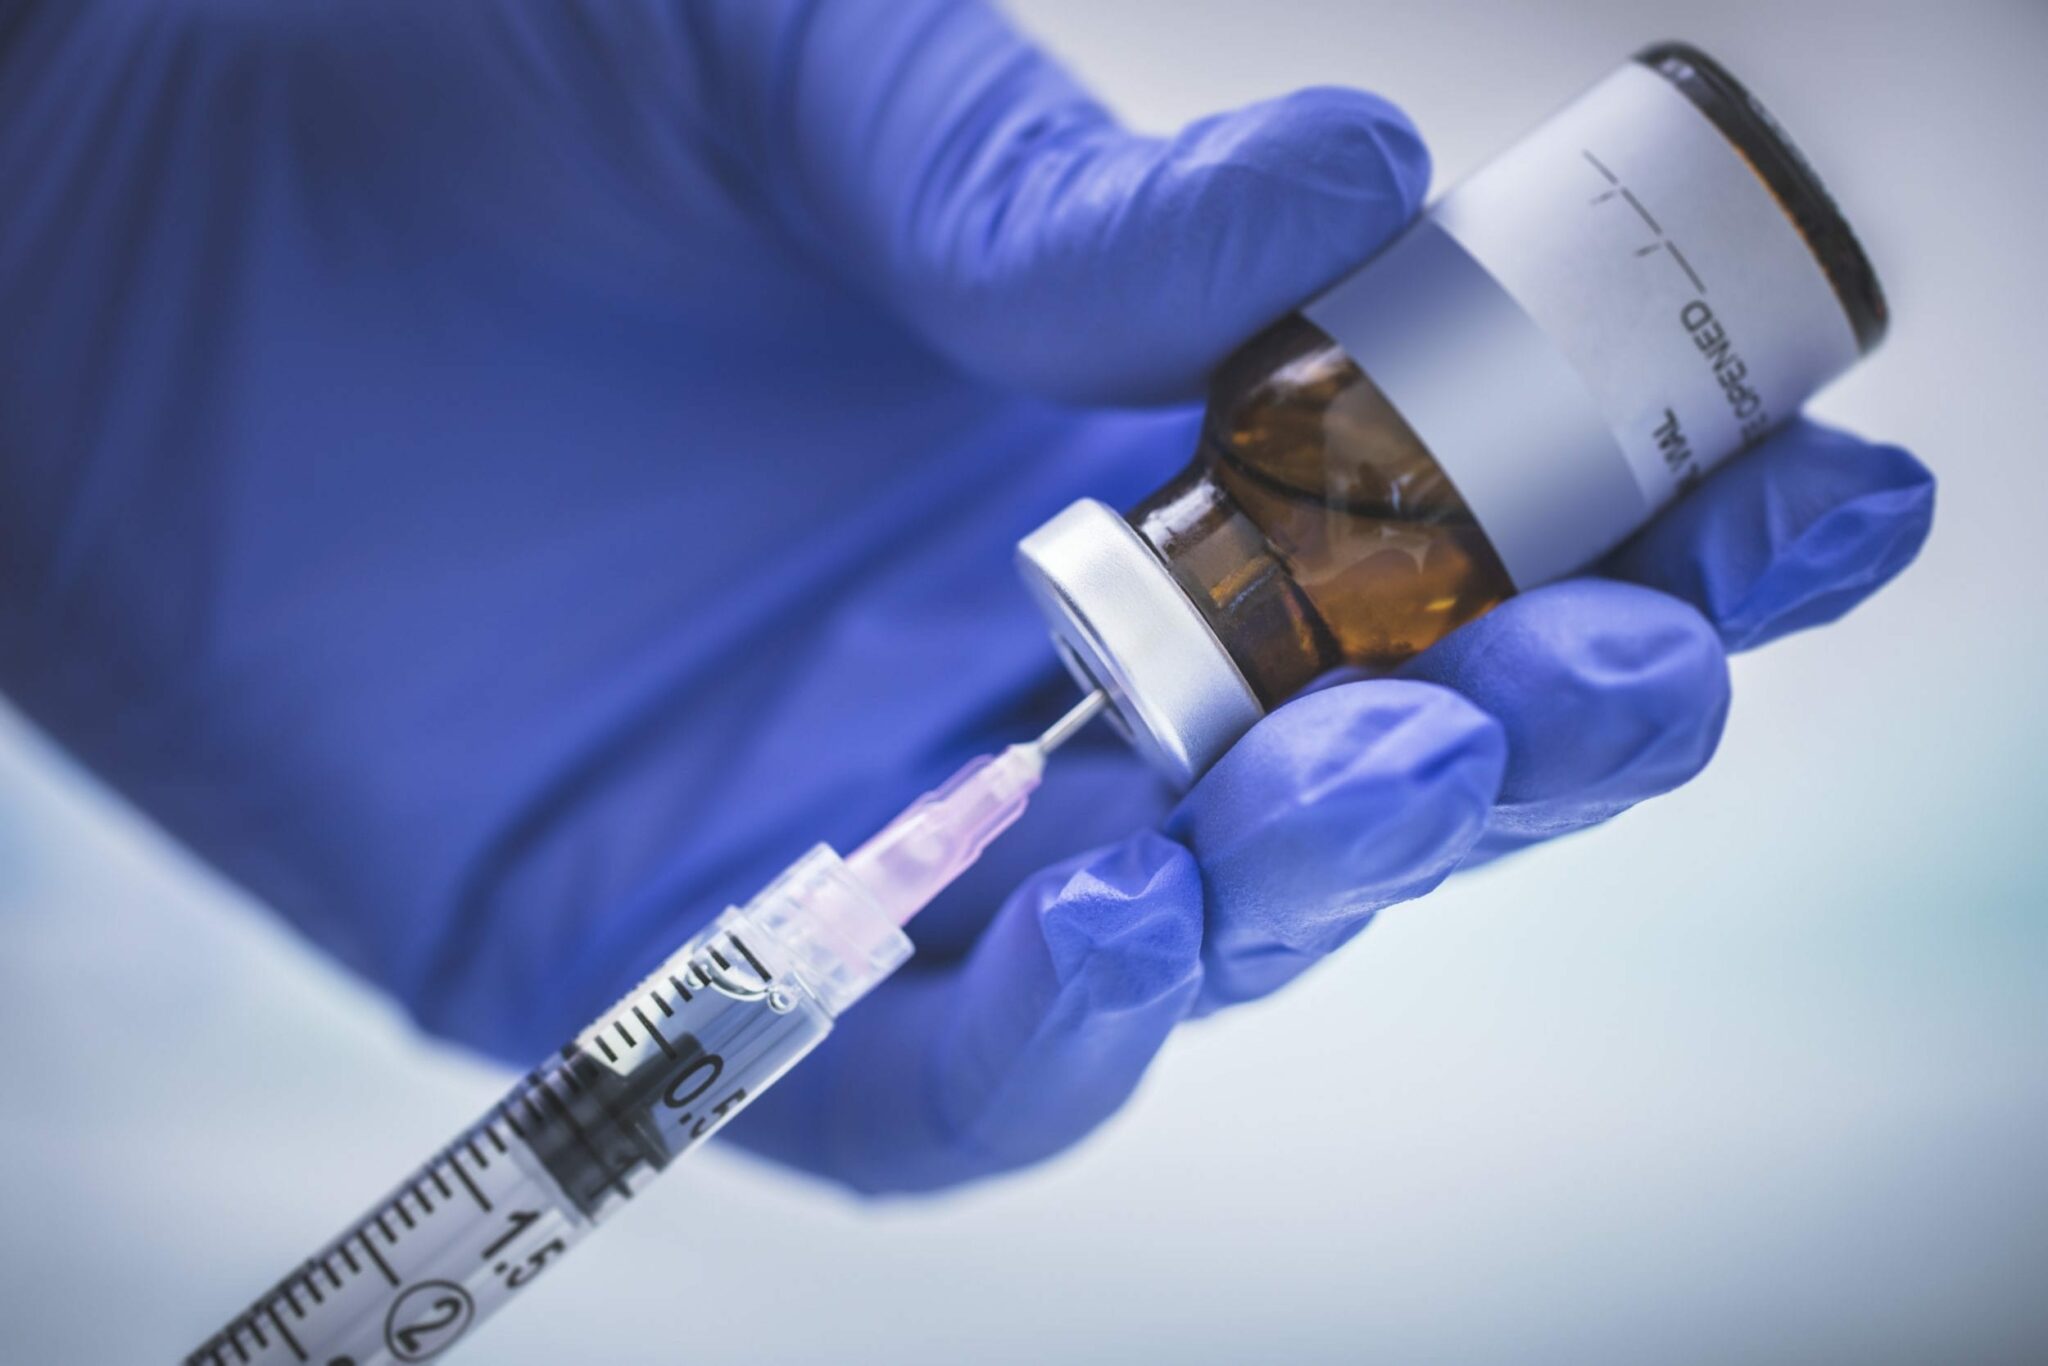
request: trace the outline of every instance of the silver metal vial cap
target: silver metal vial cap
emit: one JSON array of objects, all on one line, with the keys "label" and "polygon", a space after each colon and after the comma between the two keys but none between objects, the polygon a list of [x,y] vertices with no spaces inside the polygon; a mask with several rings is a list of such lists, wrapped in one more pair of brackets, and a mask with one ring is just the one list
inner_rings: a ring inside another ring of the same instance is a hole
[{"label": "silver metal vial cap", "polygon": [[1154,768],[1185,789],[1265,713],[1258,699],[1212,629],[1153,550],[1125,520],[1099,501],[1083,499],[1072,504],[1025,538],[1018,548],[1019,571],[1049,623],[1060,655],[1083,690],[1101,688],[1108,697],[1114,722]]}]

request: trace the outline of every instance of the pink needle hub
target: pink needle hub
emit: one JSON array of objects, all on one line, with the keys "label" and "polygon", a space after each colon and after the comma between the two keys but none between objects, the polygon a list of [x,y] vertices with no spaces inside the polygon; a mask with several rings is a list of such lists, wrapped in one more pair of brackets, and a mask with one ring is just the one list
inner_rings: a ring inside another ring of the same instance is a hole
[{"label": "pink needle hub", "polygon": [[977,756],[936,789],[919,798],[845,861],[865,889],[900,925],[911,919],[978,858],[989,843],[1021,817],[1042,778],[1048,754],[1086,724],[1105,705],[1104,693],[1092,692],[1034,742],[1015,744],[997,754]]}]

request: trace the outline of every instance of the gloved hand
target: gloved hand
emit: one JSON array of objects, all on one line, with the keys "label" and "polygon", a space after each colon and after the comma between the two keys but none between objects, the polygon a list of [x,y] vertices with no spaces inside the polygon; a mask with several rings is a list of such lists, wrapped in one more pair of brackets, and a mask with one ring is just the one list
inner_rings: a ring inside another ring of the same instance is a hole
[{"label": "gloved hand", "polygon": [[[1195,414],[1099,406],[1188,399],[1233,344],[1363,260],[1423,199],[1428,162],[1406,120],[1373,96],[1317,89],[1202,122],[1164,141],[1132,134],[979,4],[783,0],[286,4],[47,2],[0,30],[0,687],[142,810],[440,1033],[522,1062],[560,1041],[719,906],[746,896],[817,838],[848,848],[968,755],[1033,732],[1072,699],[1009,563],[1015,539],[1078,494],[1128,504],[1185,461]],[[1389,679],[1331,687],[1278,709],[1178,804],[1101,728],[1063,753],[1031,815],[914,928],[923,955],[734,1129],[742,1143],[865,1190],[936,1187],[1034,1161],[1073,1141],[1119,1105],[1177,1022],[1270,991],[1460,865],[1598,821],[1695,773],[1714,747],[1728,700],[1723,652],[1835,618],[1902,568],[1928,531],[1932,480],[1906,453],[1799,424],[1725,470],[1591,577],[1520,596]]]}]

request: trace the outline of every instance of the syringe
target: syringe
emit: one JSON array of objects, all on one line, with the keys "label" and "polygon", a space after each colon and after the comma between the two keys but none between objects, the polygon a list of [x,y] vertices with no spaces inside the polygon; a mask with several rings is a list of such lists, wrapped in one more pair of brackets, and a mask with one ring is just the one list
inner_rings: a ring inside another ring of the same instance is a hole
[{"label": "syringe", "polygon": [[1102,710],[1104,695],[1095,691],[1036,740],[972,761],[941,787],[921,798],[845,860],[824,844],[812,849],[745,905],[728,909],[340,1236],[305,1261],[185,1359],[208,1366],[270,1366],[287,1362],[337,1366],[426,1361],[447,1351],[682,1155],[731,1119],[824,1038],[837,1017],[907,960],[912,947],[901,928],[1021,815],[1051,752]]}]

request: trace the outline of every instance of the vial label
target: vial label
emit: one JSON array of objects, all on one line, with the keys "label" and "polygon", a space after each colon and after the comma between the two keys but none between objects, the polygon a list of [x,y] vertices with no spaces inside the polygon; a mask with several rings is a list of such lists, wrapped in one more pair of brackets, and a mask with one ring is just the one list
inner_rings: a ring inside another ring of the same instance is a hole
[{"label": "vial label", "polygon": [[1630,64],[1618,70],[1442,201],[1434,216],[1544,328],[1581,373],[1609,420],[1651,510],[1659,507],[1718,460],[1742,448],[1791,415],[1804,398],[1856,360],[1854,333],[1826,277],[1787,212],[1735,148],[1684,94],[1646,67]]},{"label": "vial label", "polygon": [[1647,67],[1624,66],[1453,190],[1394,246],[1309,306],[1305,314],[1349,350],[1438,458],[1522,589],[1575,571],[1605,552],[1714,466],[1789,417],[1806,397],[1857,359],[1857,342],[1840,302],[1789,214],[1740,154],[1685,95]]}]

